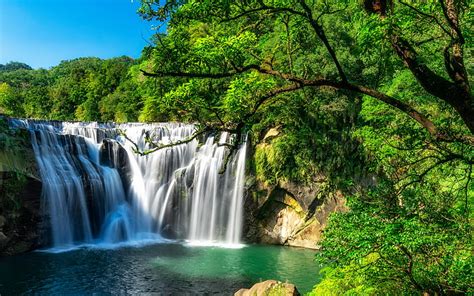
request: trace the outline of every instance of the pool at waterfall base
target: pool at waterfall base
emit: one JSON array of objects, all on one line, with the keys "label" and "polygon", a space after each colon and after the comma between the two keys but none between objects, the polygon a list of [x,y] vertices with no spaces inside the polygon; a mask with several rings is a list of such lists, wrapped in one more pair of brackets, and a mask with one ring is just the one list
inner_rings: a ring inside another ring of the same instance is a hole
[{"label": "pool at waterfall base", "polygon": [[[199,140],[191,137],[196,130],[195,125],[176,123],[128,124],[64,122],[10,119],[11,128],[28,129],[42,184],[41,201],[45,219],[45,231],[41,235],[47,242],[48,249],[11,257],[0,258],[0,295],[38,294],[43,295],[82,295],[87,294],[112,295],[149,293],[161,295],[231,295],[241,288],[248,288],[257,282],[272,279],[295,284],[302,293],[309,291],[318,280],[318,264],[314,261],[315,251],[278,246],[242,245],[244,223],[245,177],[247,154],[247,139],[226,132],[204,134]],[[157,145],[170,145],[169,147],[144,156],[135,152],[151,150]],[[232,153],[226,146],[239,142],[238,149]]]},{"label": "pool at waterfall base", "polygon": [[170,241],[166,243],[122,246],[117,248],[84,247],[64,252],[39,251],[17,256],[0,258],[0,295],[36,294],[47,295],[82,294],[115,295],[124,294],[153,293],[171,295],[231,295],[241,288],[248,288],[257,282],[269,279],[274,279],[295,284],[301,293],[308,292],[319,280],[319,264],[314,260],[316,251],[312,250],[268,245],[243,245],[239,248],[227,248],[219,246],[201,246],[197,244]]}]

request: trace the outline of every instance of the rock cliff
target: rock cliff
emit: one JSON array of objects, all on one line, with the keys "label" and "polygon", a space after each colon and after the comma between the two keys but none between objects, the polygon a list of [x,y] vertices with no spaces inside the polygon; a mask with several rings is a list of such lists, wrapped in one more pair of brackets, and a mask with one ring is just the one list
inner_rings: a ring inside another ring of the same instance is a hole
[{"label": "rock cliff", "polygon": [[345,210],[345,200],[340,191],[324,193],[328,195],[320,195],[321,191],[317,187],[313,188],[295,185],[290,183],[277,185],[270,188],[260,183],[256,183],[254,191],[249,191],[247,197],[245,206],[246,234],[246,240],[260,243],[277,244],[317,249],[321,236],[323,230],[326,225],[329,214],[335,211],[341,211]]},{"label": "rock cliff", "polygon": [[[313,180],[308,184],[300,184],[289,181],[280,181],[276,184],[270,185],[255,176],[255,172],[249,172],[246,184],[245,211],[245,240],[252,242],[284,245],[317,249],[323,229],[326,225],[329,214],[335,211],[342,211],[346,210],[344,197],[340,190],[329,187],[327,178],[323,175],[314,176]],[[279,136],[277,129],[270,129],[262,140],[254,149],[269,149],[272,139]]]},{"label": "rock cliff", "polygon": [[38,248],[44,244],[46,236],[42,234],[44,227],[41,206],[41,190],[42,186],[34,157],[33,150],[29,147],[19,147],[16,151],[8,150],[0,150],[0,256],[5,255],[13,255],[33,250]]}]

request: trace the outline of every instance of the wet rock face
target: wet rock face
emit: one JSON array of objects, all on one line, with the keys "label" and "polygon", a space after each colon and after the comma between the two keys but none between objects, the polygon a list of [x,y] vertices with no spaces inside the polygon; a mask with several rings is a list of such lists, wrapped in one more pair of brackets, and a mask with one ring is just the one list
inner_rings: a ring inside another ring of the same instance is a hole
[{"label": "wet rock face", "polygon": [[[17,196],[16,204],[15,208],[5,207],[6,200],[2,199],[0,201],[2,204],[0,208],[0,256],[19,254],[33,250],[41,247],[47,245],[47,233],[46,224],[43,223],[44,219],[41,209],[41,191],[42,185],[40,181],[32,178],[28,178]],[[0,187],[7,182],[14,180],[11,176],[12,172],[0,172]]]},{"label": "wet rock face", "polygon": [[296,287],[292,284],[279,282],[274,280],[267,280],[254,285],[249,289],[244,288],[237,291],[233,296],[252,296],[256,295],[260,296],[260,295],[264,296],[268,295],[268,296],[272,295],[285,296],[299,296],[300,294]]},{"label": "wet rock face", "polygon": [[126,193],[130,186],[131,175],[131,171],[126,150],[119,143],[114,140],[108,139],[103,139],[102,144],[100,148],[99,158],[101,165],[106,165],[112,168],[116,168],[119,173],[123,185]]},{"label": "wet rock face", "polygon": [[[47,231],[45,227],[41,201],[42,185],[40,175],[36,163],[32,147],[26,142],[19,142],[17,149],[0,150],[0,256],[17,254],[29,251],[46,245],[48,236]],[[27,134],[20,134],[19,137],[29,137],[28,131],[23,131]]]}]

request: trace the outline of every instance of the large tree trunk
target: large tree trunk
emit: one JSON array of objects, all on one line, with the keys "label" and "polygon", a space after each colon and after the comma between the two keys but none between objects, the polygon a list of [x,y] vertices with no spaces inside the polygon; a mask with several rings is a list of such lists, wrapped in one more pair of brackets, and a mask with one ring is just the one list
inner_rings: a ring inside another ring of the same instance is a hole
[{"label": "large tree trunk", "polygon": [[420,84],[427,92],[451,105],[455,109],[471,132],[474,135],[474,101],[469,88],[465,83],[460,83],[452,82],[437,74],[421,62],[417,54],[408,42],[398,35],[394,34],[392,37],[392,46],[395,50],[397,54],[413,74]]},{"label": "large tree trunk", "polygon": [[[460,29],[458,16],[459,14],[458,3],[454,0],[439,0],[439,4],[442,8],[446,23],[449,25],[449,30],[443,29],[450,39],[449,43],[444,50],[444,59],[446,71],[451,81],[439,75],[430,69],[427,65],[423,63],[415,50],[408,41],[395,32],[391,35],[391,42],[392,46],[399,57],[413,74],[422,87],[430,94],[442,100],[454,108],[466,125],[472,134],[474,134],[474,99],[471,92],[468,76],[464,63],[463,52],[464,38]],[[390,4],[392,4],[390,0],[367,0],[363,2],[365,10],[369,13],[376,13],[383,19],[386,15]],[[403,4],[409,7],[420,13],[417,9],[408,4]]]}]

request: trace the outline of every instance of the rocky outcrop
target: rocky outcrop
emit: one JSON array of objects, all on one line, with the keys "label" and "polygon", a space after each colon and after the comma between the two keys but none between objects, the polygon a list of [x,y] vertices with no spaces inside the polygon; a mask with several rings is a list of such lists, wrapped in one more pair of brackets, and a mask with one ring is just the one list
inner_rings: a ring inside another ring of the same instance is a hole
[{"label": "rocky outcrop", "polygon": [[[286,181],[271,186],[251,175],[250,173],[246,183],[245,212],[245,240],[251,242],[284,245],[317,249],[323,230],[327,223],[329,214],[333,212],[346,210],[344,197],[341,191],[330,187],[327,178],[323,175],[315,176],[310,184],[305,185]],[[278,136],[278,129],[272,129],[267,132],[261,144],[257,145],[256,149],[268,149],[272,139]]]},{"label": "rocky outcrop", "polygon": [[126,192],[130,189],[130,183],[132,178],[130,165],[128,160],[127,151],[117,141],[109,139],[103,139],[102,144],[100,148],[99,159],[101,164],[117,169],[121,178],[122,183]]},{"label": "rocky outcrop", "polygon": [[317,249],[321,236],[322,231],[326,225],[330,213],[345,210],[345,199],[339,191],[331,192],[319,191],[318,188],[299,187],[294,184],[280,184],[271,188],[268,188],[260,183],[255,185],[256,190],[248,193],[245,206],[246,216],[246,240],[260,243],[277,244]]},{"label": "rocky outcrop", "polygon": [[48,236],[43,235],[44,227],[40,201],[42,186],[40,179],[33,152],[30,147],[20,147],[15,151],[8,151],[0,150],[0,256],[5,255],[13,255],[29,251],[37,248],[47,243],[43,240]]},{"label": "rocky outcrop", "polygon": [[234,296],[296,296],[300,295],[297,289],[293,284],[285,283],[273,280],[267,280],[254,285],[249,289],[241,289],[234,294]]},{"label": "rocky outcrop", "polygon": [[[14,206],[2,196],[1,204],[0,223],[0,256],[5,255],[13,255],[30,251],[39,248],[47,243],[43,234],[45,230],[43,223],[40,198],[41,194],[41,182],[31,178],[27,178],[22,185],[20,190],[13,200]],[[1,188],[7,182],[16,181],[16,177],[7,172],[1,172],[0,177]]]}]

